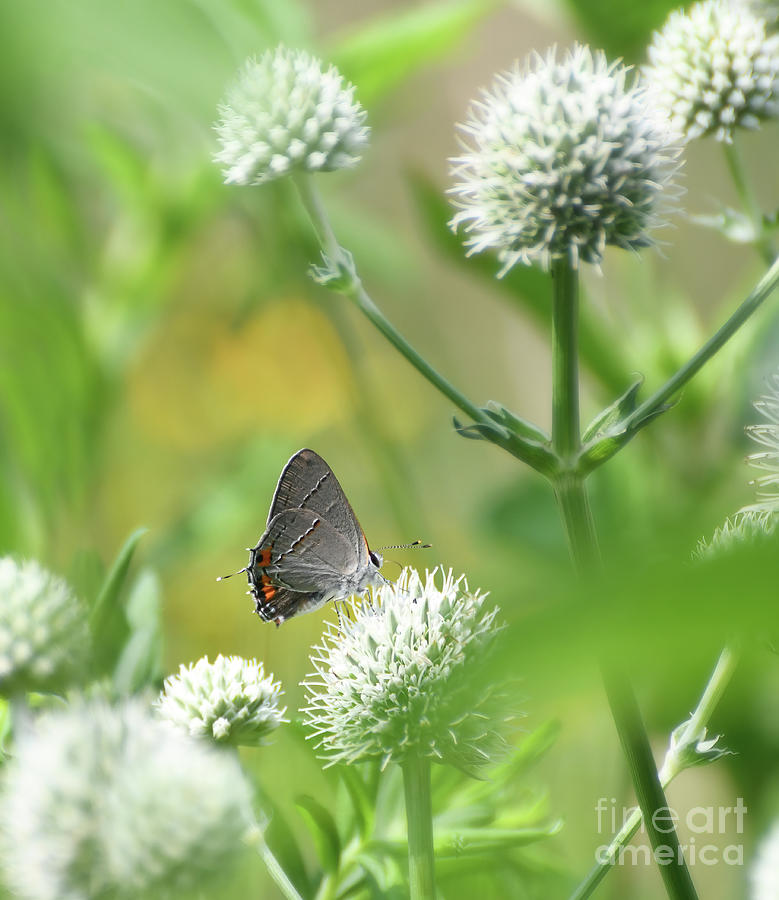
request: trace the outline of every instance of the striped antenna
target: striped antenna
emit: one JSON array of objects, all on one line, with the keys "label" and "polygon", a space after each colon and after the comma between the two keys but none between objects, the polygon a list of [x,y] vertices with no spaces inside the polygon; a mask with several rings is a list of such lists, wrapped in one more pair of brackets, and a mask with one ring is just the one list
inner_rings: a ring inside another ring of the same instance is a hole
[{"label": "striped antenna", "polygon": [[374,548],[377,553],[385,550],[400,549],[427,549],[432,547],[432,544],[424,543],[420,540],[416,540],[410,543],[398,545],[392,545]]}]

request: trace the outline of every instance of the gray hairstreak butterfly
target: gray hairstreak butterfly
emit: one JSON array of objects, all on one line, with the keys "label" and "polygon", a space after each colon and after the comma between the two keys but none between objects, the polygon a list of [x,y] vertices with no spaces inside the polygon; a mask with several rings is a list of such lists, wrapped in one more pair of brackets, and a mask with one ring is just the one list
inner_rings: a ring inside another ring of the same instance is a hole
[{"label": "gray hairstreak butterfly", "polygon": [[[255,610],[263,620],[278,625],[291,617],[315,610],[331,600],[336,601],[388,583],[379,570],[383,563],[382,555],[370,549],[357,519],[336,477],[326,462],[311,449],[302,449],[291,457],[282,471],[270,506],[265,531],[254,548],[249,548],[250,557],[248,566],[234,574],[247,573],[250,592],[255,601]],[[408,546],[430,546],[417,541]]]}]

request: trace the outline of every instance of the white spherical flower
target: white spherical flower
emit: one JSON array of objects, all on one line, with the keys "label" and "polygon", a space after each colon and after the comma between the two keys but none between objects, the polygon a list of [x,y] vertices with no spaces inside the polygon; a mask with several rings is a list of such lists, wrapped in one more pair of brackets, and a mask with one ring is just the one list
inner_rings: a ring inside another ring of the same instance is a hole
[{"label": "white spherical flower", "polygon": [[756,858],[750,872],[750,879],[751,887],[750,900],[779,900],[779,822],[776,822],[768,834],[760,844]]},{"label": "white spherical flower", "polygon": [[395,584],[386,584],[373,592],[373,601],[353,608],[353,617],[342,616],[339,626],[332,628],[311,658],[316,672],[303,684],[307,689],[306,721],[330,762],[353,762],[370,758],[401,762],[409,755],[422,755],[470,769],[486,762],[502,743],[500,732],[506,720],[504,695],[479,677],[485,662],[485,655],[497,630],[495,619],[497,608],[485,609],[485,594],[470,590],[464,576],[453,578],[452,573],[428,572],[423,580],[416,571],[405,569]]},{"label": "white spherical flower", "polygon": [[222,165],[226,183],[260,185],[294,171],[310,172],[329,171],[352,167],[358,162],[368,143],[369,128],[364,125],[366,113],[354,97],[355,87],[346,83],[334,66],[324,69],[321,61],[303,51],[279,47],[265,53],[260,59],[247,61],[236,82],[228,89],[225,99],[219,108],[220,118],[216,128],[221,147],[214,160]]},{"label": "white spherical flower", "polygon": [[686,10],[672,12],[661,32],[656,33],[648,52],[650,63],[645,72],[656,103],[687,140],[712,134],[717,140],[731,143],[735,128],[758,129],[761,120],[779,116],[779,35],[768,35],[766,20],[752,11],[746,4],[727,0],[705,0]]},{"label": "white spherical flower", "polygon": [[208,877],[219,873],[240,847],[242,838],[250,829],[250,789],[234,757],[191,739],[157,718],[137,700],[115,707],[99,701],[81,701],[62,711],[48,713],[18,735],[13,758],[4,772],[0,801],[0,862],[4,880],[15,896],[29,900],[93,900],[98,897],[128,898],[165,896],[183,891],[190,897]]},{"label": "white spherical flower", "polygon": [[282,687],[269,675],[265,675],[262,663],[236,656],[226,657],[219,655],[212,664],[206,656],[188,666],[182,665],[177,674],[167,678],[156,706],[160,715],[195,736],[206,736],[218,742],[236,745],[258,745],[284,721],[285,708],[279,708],[278,702]]},{"label": "white spherical flower", "polygon": [[576,46],[559,58],[554,49],[544,57],[535,54],[525,67],[500,75],[489,92],[473,105],[469,121],[461,127],[470,141],[463,155],[453,160],[453,175],[459,180],[452,190],[458,210],[450,225],[464,228],[469,254],[495,248],[503,265],[500,276],[516,264],[540,263],[546,269],[554,259],[600,264],[606,244],[634,250],[654,243],[650,231],[661,224],[678,191],[672,184],[679,167],[677,139],[648,104],[645,90],[629,74],[629,69],[584,46]]},{"label": "white spherical flower", "polygon": [[55,576],[33,561],[19,562],[8,556],[0,559],[0,694],[7,696],[18,691],[33,691],[60,690],[76,675],[86,662],[90,643],[86,608],[63,579]]}]

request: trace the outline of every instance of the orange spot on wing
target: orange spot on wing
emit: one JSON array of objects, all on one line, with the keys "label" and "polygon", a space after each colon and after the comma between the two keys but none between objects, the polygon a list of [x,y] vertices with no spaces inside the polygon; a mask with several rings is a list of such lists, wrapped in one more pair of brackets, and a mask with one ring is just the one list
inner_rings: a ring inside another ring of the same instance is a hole
[{"label": "orange spot on wing", "polygon": [[255,560],[255,564],[260,567],[265,567],[270,565],[271,559],[271,547],[268,547],[261,550],[259,554]]},{"label": "orange spot on wing", "polygon": [[277,591],[276,587],[271,584],[271,579],[266,575],[261,576],[261,591],[266,601],[270,601]]}]

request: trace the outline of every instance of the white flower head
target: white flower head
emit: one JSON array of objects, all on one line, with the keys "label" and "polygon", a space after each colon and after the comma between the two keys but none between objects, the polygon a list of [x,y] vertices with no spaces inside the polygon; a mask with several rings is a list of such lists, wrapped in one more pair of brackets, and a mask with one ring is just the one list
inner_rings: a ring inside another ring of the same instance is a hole
[{"label": "white flower head", "polygon": [[556,259],[600,264],[606,244],[634,250],[653,244],[651,230],[663,224],[678,192],[673,182],[679,168],[679,140],[648,103],[646,91],[624,65],[608,62],[605,53],[577,45],[559,58],[554,48],[544,56],[534,54],[525,66],[501,75],[472,107],[469,120],[461,127],[468,140],[464,154],[452,161],[456,185],[451,189],[458,211],[450,223],[453,228],[463,227],[469,254],[495,248],[503,265],[500,276],[518,263],[548,266]]},{"label": "white flower head", "polygon": [[732,142],[735,128],[758,129],[760,121],[779,116],[779,35],[768,34],[766,20],[751,9],[748,4],[731,0],[703,0],[686,11],[680,10],[671,13],[663,29],[655,34],[648,52],[650,63],[645,73],[657,105],[688,140],[713,134],[717,141]]},{"label": "white flower head", "polygon": [[752,482],[758,487],[757,501],[740,509],[736,514],[728,518],[714,533],[710,541],[700,540],[695,555],[701,559],[716,556],[745,544],[759,544],[774,536],[779,525],[779,369],[768,378],[768,391],[753,404],[766,421],[746,427],[747,434],[764,449],[749,455],[746,460],[762,474]]},{"label": "white flower head", "polygon": [[0,694],[8,695],[17,691],[44,691],[63,688],[85,666],[90,646],[87,610],[64,580],[50,573],[34,561],[19,562],[9,556],[0,559]]},{"label": "white flower head", "polygon": [[751,887],[750,900],[777,900],[779,896],[779,821],[777,821],[763,840],[759,846],[756,858],[750,870],[750,879]]},{"label": "white flower head", "polygon": [[187,737],[157,718],[138,700],[113,707],[101,701],[81,701],[64,710],[47,713],[18,735],[13,758],[5,770],[0,795],[0,861],[5,881],[16,896],[30,900],[91,900],[98,897],[129,898],[166,896],[181,891],[191,896],[206,878],[219,873],[239,848],[250,827],[250,789],[234,757]]},{"label": "white flower head", "polygon": [[339,626],[333,626],[311,658],[316,671],[303,683],[307,690],[306,722],[330,763],[349,763],[370,758],[400,762],[410,754],[446,761],[468,770],[489,761],[494,751],[504,745],[499,733],[506,721],[504,696],[480,678],[487,652],[498,629],[495,623],[497,608],[485,609],[486,594],[470,590],[464,576],[457,577],[437,569],[422,577],[414,570],[404,569],[396,583],[382,586],[373,591],[373,602],[352,607],[353,617],[343,617]]},{"label": "white flower head", "polygon": [[228,89],[225,99],[219,108],[220,119],[216,128],[221,148],[214,160],[223,166],[224,182],[244,185],[264,183],[296,171],[306,172],[329,171],[352,167],[358,162],[368,143],[369,128],[364,125],[366,113],[354,97],[355,87],[346,83],[334,66],[324,69],[322,62],[303,51],[278,47],[246,62],[236,82]]},{"label": "white flower head", "polygon": [[194,736],[206,736],[219,743],[256,746],[263,743],[269,734],[283,722],[286,709],[279,707],[280,683],[274,681],[272,675],[266,676],[262,663],[237,656],[223,657],[220,653],[212,664],[206,656],[189,666],[181,665],[178,673],[167,678],[162,692],[155,705],[160,715]]}]

